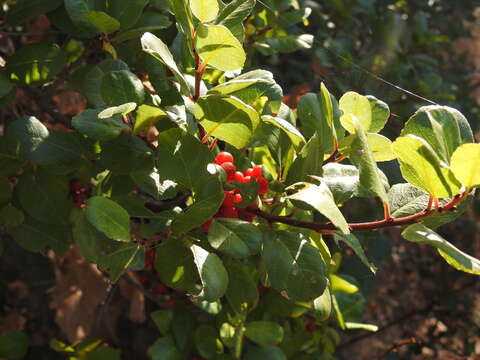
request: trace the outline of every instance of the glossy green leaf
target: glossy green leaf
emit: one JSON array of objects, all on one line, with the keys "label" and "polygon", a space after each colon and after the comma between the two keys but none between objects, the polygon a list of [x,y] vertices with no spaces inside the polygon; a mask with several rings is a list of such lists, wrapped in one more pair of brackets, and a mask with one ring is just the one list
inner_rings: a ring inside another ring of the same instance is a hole
[{"label": "glossy green leaf", "polygon": [[308,7],[303,7],[299,9],[294,9],[287,11],[283,12],[278,16],[277,23],[280,26],[284,28],[291,26],[304,21],[311,15],[312,9]]},{"label": "glossy green leaf", "polygon": [[393,149],[400,161],[400,167],[403,177],[410,183],[427,192],[436,198],[452,197],[459,192],[460,185],[449,168],[443,163],[425,140],[413,135],[399,137],[393,144]]},{"label": "glossy green leaf", "polygon": [[188,40],[191,40],[191,31],[193,28],[193,21],[191,12],[188,1],[183,0],[167,0],[168,5],[175,16],[176,21],[181,32]]},{"label": "glossy green leaf", "polygon": [[131,28],[137,22],[141,15],[144,8],[148,3],[148,0],[131,0],[127,1],[121,0],[108,0],[108,14],[112,16],[119,21],[121,30],[125,30]]},{"label": "glossy green leaf", "polygon": [[203,145],[193,136],[179,129],[171,129],[160,133],[158,140],[158,170],[162,177],[176,182],[190,189],[196,188],[211,176],[207,170],[207,165],[213,162],[214,158],[208,147]]},{"label": "glossy green leaf", "polygon": [[0,226],[4,226],[6,228],[12,228],[21,225],[24,221],[25,217],[22,211],[21,211],[12,205],[10,204],[0,207]]},{"label": "glossy green leaf", "polygon": [[162,334],[162,335],[166,335],[170,329],[173,316],[173,314],[171,310],[157,310],[150,313],[150,316],[153,321]]},{"label": "glossy green leaf", "polygon": [[175,239],[171,239],[162,242],[156,249],[155,268],[161,281],[168,286],[176,290],[183,291],[193,291],[198,278],[198,274],[196,269],[192,252],[183,244],[181,240]]},{"label": "glossy green leaf", "polygon": [[130,219],[127,211],[115,202],[109,199],[99,196],[95,196],[88,199],[87,204],[86,216],[89,222],[108,237],[114,240],[126,242],[130,242]]},{"label": "glossy green leaf", "polygon": [[289,122],[277,116],[272,116],[266,115],[261,117],[262,121],[272,124],[277,127],[281,129],[290,139],[294,147],[298,150],[302,148],[305,143],[305,139],[301,133]]},{"label": "glossy green leaf", "polygon": [[76,31],[80,37],[93,37],[99,33],[97,29],[85,18],[84,19],[84,14],[93,9],[89,6],[93,5],[87,0],[64,0],[65,9],[73,24]]},{"label": "glossy green leaf", "polygon": [[480,260],[477,259],[463,252],[450,243],[432,230],[421,224],[414,224],[409,226],[402,232],[402,236],[407,240],[413,242],[425,243],[437,248],[439,253],[445,260],[449,264],[458,270],[473,274],[480,275]]},{"label": "glossy green leaf", "polygon": [[196,348],[199,354],[203,357],[207,359],[215,357],[224,352],[224,348],[223,344],[219,338],[219,333],[216,328],[210,325],[203,324],[197,327],[195,331],[194,338]]},{"label": "glossy green leaf", "polygon": [[238,262],[231,261],[226,264],[229,280],[226,297],[230,305],[236,312],[241,313],[251,310],[257,303],[259,299],[259,294],[257,284],[252,275],[252,272],[248,265]]},{"label": "glossy green leaf", "polygon": [[457,180],[468,188],[471,188],[480,186],[480,144],[462,144],[454,152],[451,159],[451,169]]},{"label": "glossy green leaf", "polygon": [[181,86],[183,94],[190,95],[194,93],[192,86],[188,83],[184,76],[180,71],[167,45],[161,40],[152,33],[146,32],[141,38],[142,50],[151,55],[155,58],[161,62],[170,69]]},{"label": "glossy green leaf", "polygon": [[196,49],[201,59],[203,64],[211,66],[222,71],[232,71],[242,69],[246,59],[246,55],[242,45],[233,35],[228,28],[222,25],[200,25],[197,29],[195,39]]},{"label": "glossy green leaf", "polygon": [[203,286],[199,296],[200,297],[210,302],[216,301],[225,294],[228,286],[228,274],[220,258],[216,254],[211,253],[196,245],[192,245],[191,249],[198,272]]},{"label": "glossy green leaf", "polygon": [[[271,55],[275,52],[285,53],[289,53],[304,49],[309,49],[312,47],[314,40],[314,36],[310,34],[302,34],[300,35],[289,35],[285,36],[271,37],[267,38],[263,44],[266,48],[263,52],[264,55]],[[261,47],[257,47],[258,51],[262,51]]]},{"label": "glossy green leaf", "polygon": [[142,83],[135,74],[127,70],[120,70],[118,71],[114,71],[107,74],[103,77],[101,85],[101,94],[107,106],[116,106],[131,102],[142,104],[145,97],[145,91]]},{"label": "glossy green leaf", "polygon": [[63,2],[63,0],[18,0],[9,6],[5,19],[7,24],[14,25],[18,25],[29,18],[47,13],[55,9],[60,6]]},{"label": "glossy green leaf", "polygon": [[329,277],[331,285],[331,288],[333,292],[341,292],[347,294],[351,294],[355,293],[359,291],[359,288],[354,284],[348,281],[348,280],[341,276],[337,274],[330,274]]},{"label": "glossy green leaf", "polygon": [[466,118],[458,111],[452,108],[445,106],[433,105],[420,108],[406,123],[401,133],[402,136],[409,134],[422,138],[426,141],[441,160],[447,164],[450,164],[450,160],[453,153],[457,147],[464,143],[470,143],[474,142],[471,128]]},{"label": "glossy green leaf", "polygon": [[255,5],[256,1],[254,0],[234,0],[229,2],[226,6],[222,7],[215,21],[216,25],[223,25],[230,29],[242,23],[246,19],[253,9]]},{"label": "glossy green leaf", "polygon": [[144,33],[149,32],[153,32],[158,30],[165,29],[171,26],[172,22],[168,16],[159,13],[155,11],[144,10],[140,18],[134,25],[131,29],[118,33],[111,41],[115,43],[120,43],[136,38],[140,38]]},{"label": "glossy green leaf", "polygon": [[321,176],[323,172],[323,152],[324,148],[317,134],[314,134],[296,157],[288,171],[286,183],[288,185],[298,182],[305,181],[307,176]]},{"label": "glossy green leaf", "polygon": [[388,120],[390,116],[390,110],[387,104],[373,96],[367,95],[366,97],[370,103],[372,114],[372,118],[370,126],[367,131],[370,133],[377,133],[383,129]]},{"label": "glossy green leaf", "polygon": [[110,280],[114,283],[119,280],[121,276],[124,272],[126,270],[136,262],[141,253],[141,248],[137,244],[133,243],[125,243],[118,248],[114,251],[101,258],[98,265],[101,269],[108,272],[110,276]]},{"label": "glossy green leaf", "polygon": [[265,264],[269,280],[273,288],[281,292],[286,296],[291,299],[299,301],[309,301],[314,299],[323,294],[327,284],[325,276],[325,268],[318,249],[314,248],[307,240],[302,238],[299,234],[290,233],[285,231],[279,231],[274,233],[270,233],[264,239],[264,244],[262,250],[262,258]]},{"label": "glossy green leaf", "polygon": [[209,22],[213,20],[217,17],[219,10],[219,4],[217,0],[190,0],[190,7],[193,14],[200,22],[204,23]]},{"label": "glossy green leaf", "polygon": [[262,234],[258,227],[248,222],[237,219],[220,219],[214,219],[209,228],[208,235],[208,241],[213,248],[219,251],[235,258],[243,258],[253,254],[259,251],[262,243]]},{"label": "glossy green leaf", "polygon": [[246,145],[260,121],[259,115],[253,108],[234,97],[228,96],[211,95],[198,100],[195,112],[195,116],[200,122],[205,129],[208,135],[213,136],[225,141],[239,149]]},{"label": "glossy green leaf", "polygon": [[55,78],[55,76],[61,72],[66,64],[66,54],[55,44],[41,42],[23,46],[14,53],[8,60],[6,71],[10,79],[28,85],[35,85],[47,82]]},{"label": "glossy green leaf", "polygon": [[106,118],[100,118],[99,116],[102,110],[96,109],[88,109],[76,116],[72,120],[72,126],[82,134],[96,140],[100,140],[104,141],[113,139],[119,136],[123,132],[129,132],[130,130],[128,126],[122,122],[121,116],[118,115]]},{"label": "glossy green leaf", "polygon": [[320,185],[316,185],[308,183],[297,183],[286,189],[289,199],[301,201],[309,205],[326,217],[338,228],[344,233],[347,234],[350,232],[346,220],[335,203],[331,191],[325,183],[321,182]]},{"label": "glossy green leaf", "polygon": [[360,122],[355,119],[354,118],[352,123],[355,129],[355,138],[352,143],[350,159],[359,169],[359,176],[362,187],[376,196],[385,204],[388,200],[384,185],[381,179],[379,170],[377,166],[366,135]]},{"label": "glossy green leaf", "polygon": [[247,324],[246,323],[245,336],[254,342],[264,347],[279,344],[283,339],[283,329],[280,325],[275,322],[265,321],[254,321]]},{"label": "glossy green leaf", "polygon": [[369,101],[366,97],[359,94],[351,91],[346,93],[340,98],[339,103],[339,108],[344,112],[340,120],[343,127],[350,133],[355,133],[356,129],[353,119],[357,119],[363,129],[365,130],[370,128],[372,121],[372,111],[371,106]]},{"label": "glossy green leaf", "polygon": [[27,353],[29,344],[29,339],[27,335],[23,333],[19,332],[10,332],[0,336],[0,357],[13,360],[23,359]]},{"label": "glossy green leaf", "polygon": [[147,131],[150,127],[154,125],[163,118],[165,118],[167,115],[162,109],[149,105],[144,104],[139,107],[136,113],[136,118],[133,130],[133,134],[136,135],[143,132]]},{"label": "glossy green leaf", "polygon": [[101,11],[88,11],[84,13],[83,12],[82,17],[86,20],[100,33],[105,34],[109,34],[116,31],[120,29],[120,22],[106,13]]},{"label": "glossy green leaf", "polygon": [[151,351],[152,360],[181,360],[182,356],[177,348],[173,339],[169,336],[158,339],[152,346]]},{"label": "glossy green leaf", "polygon": [[402,184],[396,184],[392,186],[388,193],[391,216],[395,218],[399,217],[408,216],[423,211],[427,206],[429,199],[429,194],[408,183],[404,183]]},{"label": "glossy green leaf", "polygon": [[72,207],[72,203],[68,196],[69,190],[66,177],[52,175],[45,172],[39,172],[34,174],[27,173],[21,176],[16,187],[16,194],[23,210],[29,215],[37,220],[47,224],[58,224],[65,225],[69,222],[68,217]]}]

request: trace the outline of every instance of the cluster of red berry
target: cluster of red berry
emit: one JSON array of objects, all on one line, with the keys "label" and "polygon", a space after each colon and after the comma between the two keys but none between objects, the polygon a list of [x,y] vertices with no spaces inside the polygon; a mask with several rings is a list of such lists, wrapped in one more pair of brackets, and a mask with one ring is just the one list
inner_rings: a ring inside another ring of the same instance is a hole
[{"label": "cluster of red berry", "polygon": [[74,207],[77,208],[84,208],[85,206],[85,202],[91,195],[91,191],[92,191],[91,187],[87,187],[82,185],[80,181],[77,179],[72,179],[69,186],[70,188],[70,193],[74,201]]},{"label": "cluster of red berry", "polygon": [[[234,160],[233,155],[227,152],[219,152],[215,158],[215,164],[219,165],[224,171],[226,175],[227,182],[236,181],[240,183],[249,183],[255,178],[258,185],[258,192],[261,196],[269,191],[268,181],[263,176],[263,167],[260,165],[246,169],[243,173],[237,170],[234,164]],[[238,218],[249,222],[253,220],[255,216],[238,205],[244,200],[238,189],[234,189],[232,190],[224,190],[225,197],[221,207],[214,217],[229,218]],[[211,219],[201,225],[203,230],[207,232],[212,220]]]}]

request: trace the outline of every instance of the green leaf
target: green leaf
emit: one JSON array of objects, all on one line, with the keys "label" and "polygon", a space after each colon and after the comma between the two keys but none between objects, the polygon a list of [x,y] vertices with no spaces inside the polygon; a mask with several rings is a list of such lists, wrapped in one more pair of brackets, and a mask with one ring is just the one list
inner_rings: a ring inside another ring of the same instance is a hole
[{"label": "green leaf", "polygon": [[395,218],[407,216],[423,211],[427,206],[429,199],[429,194],[410,184],[406,183],[396,184],[392,186],[388,193],[391,216]]},{"label": "green leaf", "polygon": [[42,42],[40,43],[28,44],[19,48],[8,60],[6,71],[10,79],[28,85],[36,85],[44,83],[54,79],[56,75],[62,71],[66,63],[66,54],[55,44]]},{"label": "green leaf", "polygon": [[379,170],[377,166],[368,142],[367,136],[363,130],[363,126],[354,118],[352,123],[355,129],[355,138],[352,143],[350,159],[359,169],[359,176],[362,187],[380,198],[383,203],[387,203],[388,200],[384,185],[381,179]]},{"label": "green leaf", "polygon": [[12,332],[0,336],[0,357],[9,359],[14,360],[19,359],[23,359],[27,353],[29,344],[29,339],[27,335],[23,333],[19,332]]},{"label": "green leaf", "polygon": [[270,232],[264,239],[264,244],[262,250],[262,258],[266,266],[268,278],[273,288],[280,292],[292,300],[301,301],[309,301],[315,299],[323,293],[327,284],[324,263],[318,250],[299,234],[290,233],[285,231],[278,231],[276,232]]},{"label": "green leaf", "polygon": [[290,139],[292,143],[296,150],[300,150],[306,142],[303,136],[291,123],[279,117],[269,116],[271,115],[266,115],[261,117],[262,121],[272,124],[277,127],[281,129]]},{"label": "green leaf", "polygon": [[393,145],[393,149],[399,159],[401,172],[406,181],[414,185],[427,192],[436,198],[452,197],[459,192],[460,185],[449,168],[441,161],[437,155],[426,141],[414,135],[409,135],[397,138]]},{"label": "green leaf", "polygon": [[480,275],[480,260],[477,259],[461,251],[432,230],[421,224],[414,224],[409,226],[402,232],[402,236],[407,240],[413,242],[425,243],[437,248],[439,253],[445,260],[449,264],[458,270],[477,275]]},{"label": "green leaf", "polygon": [[330,274],[329,277],[331,284],[332,293],[333,292],[339,292],[347,294],[353,294],[358,292],[359,290],[358,286],[350,282],[342,276],[334,274]]},{"label": "green leaf", "polygon": [[119,280],[124,271],[132,265],[136,263],[136,261],[141,254],[141,248],[137,244],[133,243],[126,243],[121,245],[118,249],[108,254],[103,256],[98,264],[101,269],[109,273],[111,282],[114,283]]},{"label": "green leaf", "polygon": [[246,19],[253,9],[255,5],[255,0],[234,0],[229,2],[226,6],[222,7],[216,19],[215,20],[215,24],[219,25],[223,25],[231,30],[235,26],[240,24]]},{"label": "green leaf", "polygon": [[304,181],[308,175],[321,176],[323,172],[323,145],[320,141],[319,137],[316,132],[309,140],[308,142],[302,149],[293,162],[288,171],[286,183],[288,185],[298,182]]},{"label": "green leaf", "polygon": [[235,38],[228,28],[222,25],[200,25],[197,29],[195,36],[196,49],[201,59],[203,64],[208,65],[207,64],[221,71],[232,71],[242,69],[246,59],[246,55],[241,43]]},{"label": "green leaf", "polygon": [[21,225],[24,221],[25,217],[22,211],[21,211],[12,205],[9,204],[0,208],[0,225],[9,228],[15,227]]},{"label": "green leaf", "polygon": [[121,354],[120,350],[109,347],[99,347],[90,352],[86,353],[85,360],[120,360],[121,358]]},{"label": "green leaf", "polygon": [[323,321],[327,320],[330,316],[332,309],[332,301],[330,291],[328,287],[327,287],[322,295],[315,299],[314,298],[313,306],[315,310],[315,314],[317,318],[319,321]]},{"label": "green leaf", "polygon": [[245,360],[256,360],[260,359],[265,360],[287,360],[287,357],[283,351],[279,347],[275,346],[267,346],[269,347],[255,348],[250,348],[245,357]]},{"label": "green leaf", "polygon": [[152,126],[154,125],[163,118],[168,115],[160,108],[144,104],[139,107],[136,113],[136,118],[133,130],[133,134],[137,135],[148,130]]},{"label": "green leaf", "polygon": [[231,261],[226,264],[229,280],[226,297],[230,305],[236,312],[241,313],[252,310],[259,300],[259,295],[257,285],[252,275],[252,269],[248,267],[248,265],[235,261]]},{"label": "green leaf", "polygon": [[65,225],[69,222],[68,217],[73,204],[69,198],[69,191],[67,179],[61,176],[56,176],[43,172],[38,172],[34,174],[25,173],[20,177],[18,185],[16,187],[16,194],[20,204],[27,214],[40,221],[47,224],[58,225],[58,224]]},{"label": "green leaf", "polygon": [[88,199],[87,204],[86,216],[89,222],[108,237],[114,240],[126,242],[130,242],[130,219],[127,211],[115,202],[109,199],[99,196],[95,196]]},{"label": "green leaf", "polygon": [[454,152],[451,159],[451,170],[458,181],[469,189],[480,186],[480,144],[462,144]]},{"label": "green leaf", "polygon": [[207,132],[208,136],[214,136],[229,143],[239,149],[246,146],[256,128],[260,121],[259,115],[253,108],[232,96],[211,95],[206,97],[198,99],[195,110],[195,116],[200,122]]},{"label": "green leaf", "polygon": [[146,10],[142,14],[140,18],[136,24],[131,29],[121,32],[112,39],[112,42],[119,43],[136,38],[140,38],[143,34],[147,32],[151,32],[167,28],[171,26],[172,22],[169,17],[154,11],[150,11]]},{"label": "green leaf", "polygon": [[466,118],[458,111],[452,108],[445,106],[433,105],[420,108],[407,122],[402,130],[401,135],[411,134],[424,139],[443,162],[450,165],[450,160],[453,153],[457,147],[464,143],[473,143],[474,140],[471,128]]},{"label": "green leaf", "polygon": [[18,25],[30,18],[35,16],[44,14],[54,10],[62,4],[64,0],[18,0],[11,4],[8,9],[5,20],[7,24],[14,25]]},{"label": "green leaf", "polygon": [[198,296],[210,302],[220,299],[226,292],[228,285],[228,274],[220,258],[215,254],[211,253],[196,245],[192,245],[190,249],[191,249],[198,272],[203,286],[201,291]]},{"label": "green leaf", "polygon": [[210,325],[202,324],[195,330],[194,339],[197,351],[203,358],[209,359],[223,353],[224,349],[223,344],[219,338],[219,333],[216,328]]},{"label": "green leaf", "polygon": [[108,0],[108,14],[112,16],[119,21],[121,30],[125,30],[133,27],[140,17],[144,8],[148,4],[149,0],[131,0],[127,1],[121,0]]},{"label": "green leaf", "polygon": [[370,103],[367,97],[361,95],[355,92],[349,92],[346,93],[340,98],[339,103],[339,108],[344,112],[340,120],[343,127],[350,133],[355,133],[356,129],[353,119],[357,119],[363,129],[369,129],[371,125],[372,121],[372,111]]},{"label": "green leaf", "polygon": [[183,75],[180,71],[172,55],[166,44],[152,33],[147,32],[141,37],[142,49],[147,53],[151,55],[162,63],[170,69],[181,86],[182,93],[186,95],[192,95],[194,91],[191,85],[187,81]]},{"label": "green leaf", "polygon": [[288,195],[287,198],[289,199],[301,201],[309,205],[326,217],[338,228],[345,234],[349,234],[350,233],[347,222],[334,201],[332,193],[326,184],[320,181],[320,185],[316,185],[308,183],[298,183],[293,185],[286,189]]},{"label": "green leaf", "polygon": [[120,70],[118,71],[114,71],[107,74],[103,77],[101,85],[101,94],[107,106],[116,106],[131,102],[142,104],[145,97],[145,92],[143,84],[137,76],[128,70]]},{"label": "green leaf", "polygon": [[262,241],[262,234],[258,227],[248,222],[235,219],[214,219],[209,228],[208,235],[208,241],[213,248],[219,251],[235,258],[244,258],[256,253],[259,251]]},{"label": "green leaf", "polygon": [[171,310],[157,310],[150,313],[150,316],[153,321],[162,334],[162,335],[166,335],[170,329],[173,316],[173,314]]},{"label": "green leaf", "polygon": [[130,131],[129,127],[122,122],[121,116],[114,116],[106,118],[100,118],[99,115],[103,112],[99,109],[88,109],[76,116],[72,120],[72,126],[82,134],[96,140],[100,140],[105,141],[113,139],[119,136],[122,132],[126,132]]},{"label": "green leaf", "polygon": [[152,360],[181,360],[182,356],[176,347],[174,341],[169,335],[168,337],[164,337],[157,340],[152,346],[151,351]]},{"label": "green leaf", "polygon": [[29,251],[35,252],[39,252],[44,250],[46,246],[51,247],[56,253],[61,255],[67,251],[70,245],[71,240],[69,236],[69,228],[61,226],[54,226],[39,222],[32,218],[27,217],[25,221],[20,225],[12,229],[11,232],[15,240],[20,246]]},{"label": "green leaf", "polygon": [[88,11],[84,13],[83,12],[82,17],[86,20],[100,33],[105,34],[109,34],[114,32],[120,29],[120,22],[116,19],[110,16],[106,13],[101,11]]},{"label": "green leaf", "polygon": [[6,177],[0,177],[0,206],[3,205],[7,204],[11,200],[12,194],[12,186]]},{"label": "green leaf", "polygon": [[103,119],[105,119],[110,118],[116,115],[125,115],[135,110],[137,106],[137,104],[133,102],[129,102],[129,103],[122,104],[118,106],[115,106],[107,108],[103,110],[98,114],[98,118]]},{"label": "green leaf", "polygon": [[375,325],[371,324],[358,323],[354,322],[345,322],[345,328],[351,330],[363,330],[367,331],[374,332],[378,331],[379,327]]},{"label": "green leaf", "polygon": [[292,35],[284,36],[272,37],[265,39],[268,51],[263,55],[270,55],[275,52],[285,53],[289,53],[304,49],[309,49],[312,47],[314,40],[314,36],[310,34],[302,34],[300,35]]},{"label": "green leaf", "polygon": [[64,0],[65,8],[68,15],[75,26],[75,27],[78,32],[80,37],[93,37],[99,33],[94,27],[87,19],[83,17],[85,13],[89,12],[91,10],[89,0]]},{"label": "green leaf", "polygon": [[170,239],[162,242],[156,249],[155,268],[161,281],[168,286],[176,290],[193,292],[198,278],[198,274],[195,265],[193,255],[189,248],[184,245],[180,239]]},{"label": "green leaf", "polygon": [[48,165],[58,163],[70,164],[75,161],[79,160],[83,149],[83,145],[81,135],[71,132],[61,132],[49,131],[39,120],[34,117],[23,117],[11,123],[6,134],[20,142],[20,154],[23,159],[29,160],[38,165]]},{"label": "green leaf", "polygon": [[387,104],[373,96],[367,95],[366,97],[370,103],[372,113],[372,117],[370,126],[366,132],[373,133],[377,133],[383,129],[390,116],[390,110]]},{"label": "green leaf", "polygon": [[247,324],[246,323],[245,336],[254,342],[264,347],[279,344],[283,339],[283,328],[278,324],[274,322],[266,321],[254,321]]},{"label": "green leaf", "polygon": [[360,242],[357,237],[352,234],[347,235],[336,232],[334,235],[335,242],[341,241],[348,245],[365,265],[369,268],[371,272],[375,274],[377,269],[375,265],[371,263],[367,258]]},{"label": "green leaf", "polygon": [[190,7],[193,14],[200,22],[204,23],[209,22],[213,20],[217,17],[219,10],[219,4],[217,0],[190,0]]},{"label": "green leaf", "polygon": [[183,35],[189,40],[191,40],[191,36],[193,27],[193,21],[191,11],[188,2],[184,0],[167,0],[169,6],[174,15],[179,28]]},{"label": "green leaf", "polygon": [[283,28],[287,28],[288,27],[296,24],[305,20],[311,15],[312,9],[308,7],[304,7],[306,8],[294,9],[280,13],[277,19],[276,23]]},{"label": "green leaf", "polygon": [[10,176],[16,174],[22,166],[24,162],[20,156],[20,142],[12,136],[3,135],[5,136],[0,136],[0,176]]},{"label": "green leaf", "polygon": [[[390,161],[396,158],[396,156],[392,148],[392,142],[387,138],[379,134],[373,133],[368,133],[366,134],[369,147],[376,162],[381,162]],[[343,155],[349,157],[352,151],[352,145],[357,135],[353,134],[344,138],[340,141],[339,148],[339,152]]]}]

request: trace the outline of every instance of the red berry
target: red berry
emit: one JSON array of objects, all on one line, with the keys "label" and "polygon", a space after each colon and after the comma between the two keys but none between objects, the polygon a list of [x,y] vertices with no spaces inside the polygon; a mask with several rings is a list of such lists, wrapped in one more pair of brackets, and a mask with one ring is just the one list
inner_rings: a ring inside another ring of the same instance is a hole
[{"label": "red berry", "polygon": [[225,162],[221,164],[221,166],[227,175],[227,182],[233,181],[235,175],[236,169],[235,165],[231,162]]},{"label": "red berry", "polygon": [[253,174],[253,168],[248,168],[244,171],[244,175],[247,176],[252,176]]},{"label": "red berry", "polygon": [[234,194],[233,201],[233,205],[235,205],[243,201],[243,198],[241,194],[237,193],[238,194]]},{"label": "red berry", "polygon": [[80,191],[82,188],[82,186],[79,180],[75,179],[74,179],[70,181],[70,191],[75,193]]},{"label": "red berry", "polygon": [[316,331],[317,327],[315,324],[316,323],[311,322],[309,323],[305,326],[305,330],[308,332],[312,333]]},{"label": "red berry", "polygon": [[226,218],[238,218],[238,211],[236,208],[232,207],[222,207],[218,213],[219,217]]},{"label": "red berry", "polygon": [[262,177],[263,177],[263,167],[262,165],[258,165],[253,168],[251,176],[252,176],[258,179]]},{"label": "red berry", "polygon": [[235,172],[234,176],[234,180],[241,183],[245,181],[243,181],[244,179],[244,174],[242,172],[236,171],[238,172]]},{"label": "red berry", "polygon": [[232,189],[232,191],[224,191],[225,195],[225,197],[222,205],[225,207],[232,207],[234,204],[233,205],[235,193]]},{"label": "red berry", "polygon": [[201,225],[201,229],[206,232],[208,232],[210,226],[213,220],[214,219],[210,219]]},{"label": "red berry", "polygon": [[166,292],[168,289],[164,284],[160,283],[156,285],[155,285],[152,290],[154,294],[159,295],[160,295]]},{"label": "red berry", "polygon": [[242,182],[244,183],[248,183],[251,182],[252,178],[251,176],[246,176],[244,177]]},{"label": "red berry", "polygon": [[268,192],[269,190],[268,182],[265,178],[261,177],[259,178],[258,178],[259,194],[262,195]]},{"label": "red berry", "polygon": [[227,152],[221,152],[217,154],[215,158],[215,162],[220,165],[226,162],[229,162],[233,163],[233,159],[234,161],[232,154],[231,154]]}]

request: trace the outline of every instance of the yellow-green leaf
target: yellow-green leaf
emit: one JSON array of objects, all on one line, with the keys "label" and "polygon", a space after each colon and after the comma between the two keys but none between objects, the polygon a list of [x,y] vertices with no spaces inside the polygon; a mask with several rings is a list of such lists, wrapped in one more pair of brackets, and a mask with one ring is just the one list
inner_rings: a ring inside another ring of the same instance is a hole
[{"label": "yellow-green leaf", "polygon": [[480,186],[480,144],[474,143],[462,145],[455,150],[451,159],[451,169],[456,178],[464,185],[469,188]]},{"label": "yellow-green leaf", "polygon": [[219,9],[219,5],[217,0],[190,0],[190,7],[193,14],[196,18],[202,22],[208,22],[213,20],[217,17]]},{"label": "yellow-green leaf", "polygon": [[232,71],[242,69],[246,59],[246,55],[241,43],[234,36],[229,29],[222,25],[200,25],[197,30],[195,39],[196,41],[196,49],[203,63],[209,65],[222,71]]},{"label": "yellow-green leaf", "polygon": [[353,123],[353,119],[356,118],[359,122],[363,129],[369,129],[371,124],[372,118],[372,112],[370,103],[367,97],[361,95],[355,92],[347,92],[340,98],[339,103],[339,108],[344,112],[340,119],[342,125],[345,129],[351,133],[355,133],[355,127]]},{"label": "yellow-green leaf", "polygon": [[460,185],[449,168],[443,163],[425,140],[414,135],[399,137],[393,144],[393,150],[398,156],[403,177],[411,184],[427,192],[435,198],[444,198],[451,197],[458,193]]}]

